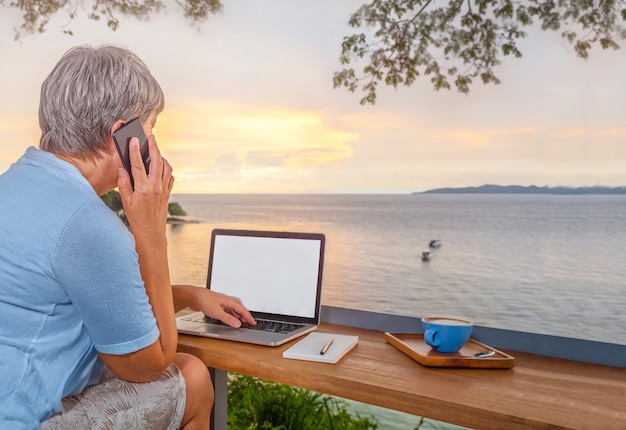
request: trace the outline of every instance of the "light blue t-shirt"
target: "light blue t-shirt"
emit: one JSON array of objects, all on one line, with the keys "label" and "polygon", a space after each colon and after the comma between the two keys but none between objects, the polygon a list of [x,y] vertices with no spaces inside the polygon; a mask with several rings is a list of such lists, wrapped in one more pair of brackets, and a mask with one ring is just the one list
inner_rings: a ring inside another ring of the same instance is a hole
[{"label": "light blue t-shirt", "polygon": [[63,397],[80,392],[86,386],[96,383],[104,367],[96,352],[119,355],[134,352],[152,344],[158,339],[159,332],[142,280],[132,235],[116,214],[105,205],[88,182],[74,166],[46,152],[32,147],[0,177],[0,429],[38,429],[41,422],[60,409],[60,401]]}]

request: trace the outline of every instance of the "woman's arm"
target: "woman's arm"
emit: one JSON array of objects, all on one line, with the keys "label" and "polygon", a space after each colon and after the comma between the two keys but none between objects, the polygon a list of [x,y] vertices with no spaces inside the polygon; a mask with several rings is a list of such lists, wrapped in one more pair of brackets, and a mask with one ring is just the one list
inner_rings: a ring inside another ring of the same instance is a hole
[{"label": "woman's arm", "polygon": [[124,207],[136,244],[142,278],[160,333],[158,340],[153,344],[136,352],[124,355],[100,354],[101,359],[114,374],[123,379],[138,382],[144,382],[156,379],[172,361],[177,347],[177,336],[172,289],[170,283],[167,252],[166,223],[169,198],[174,180],[171,166],[162,158],[154,137],[149,136],[149,148],[151,161],[149,174],[147,174],[142,160],[137,139],[132,139],[130,143],[130,157],[135,189],[131,187],[129,174],[123,169],[119,170],[118,186]]}]

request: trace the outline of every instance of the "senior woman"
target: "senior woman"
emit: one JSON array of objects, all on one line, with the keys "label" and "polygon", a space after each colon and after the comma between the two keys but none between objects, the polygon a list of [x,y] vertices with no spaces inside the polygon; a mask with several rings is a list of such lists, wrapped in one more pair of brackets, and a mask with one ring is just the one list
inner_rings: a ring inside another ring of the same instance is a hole
[{"label": "senior woman", "polygon": [[[42,85],[39,112],[41,135],[39,149],[32,147],[0,177],[0,409],[0,428],[22,429],[85,428],[207,429],[213,397],[212,384],[206,367],[195,357],[176,353],[177,339],[175,311],[190,306],[237,328],[241,323],[233,314],[254,325],[254,319],[238,299],[201,288],[171,285],[168,271],[166,225],[168,202],[174,181],[171,166],[161,155],[151,131],[164,105],[163,91],[144,63],[132,51],[114,46],[72,48],[62,57]],[[133,118],[140,118],[149,140],[151,167],[146,174],[136,138],[131,140],[130,151],[134,188],[116,150],[111,134]],[[131,231],[98,197],[118,186]]]}]

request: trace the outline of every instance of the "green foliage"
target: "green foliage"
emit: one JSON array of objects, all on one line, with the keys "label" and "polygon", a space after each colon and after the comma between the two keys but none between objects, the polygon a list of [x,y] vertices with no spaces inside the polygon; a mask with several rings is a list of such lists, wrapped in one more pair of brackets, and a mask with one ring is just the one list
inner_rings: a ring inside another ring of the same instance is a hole
[{"label": "green foliage", "polygon": [[[23,12],[23,23],[16,29],[15,40],[19,39],[25,34],[43,33],[48,25],[50,18],[56,14],[66,14],[69,20],[62,30],[66,35],[74,35],[69,27],[70,23],[82,13],[93,21],[104,21],[109,28],[114,31],[120,26],[118,16],[130,16],[142,20],[148,20],[150,16],[160,12],[165,7],[162,1],[158,0],[0,0],[0,6],[17,8]],[[211,14],[216,14],[222,10],[221,0],[176,0],[176,4],[182,9],[185,17],[194,23],[202,22]]]},{"label": "green foliage", "polygon": [[120,194],[117,190],[113,190],[101,196],[101,198],[107,206],[115,212],[119,214],[123,211],[123,207]]},{"label": "green foliage", "polygon": [[623,24],[626,19],[626,0],[555,0],[551,1],[529,0],[522,2],[511,0],[453,0],[442,2],[427,0],[374,0],[355,11],[348,23],[360,32],[344,37],[340,59],[342,65],[365,62],[359,75],[352,66],[335,73],[333,78],[334,88],[343,87],[354,93],[359,88],[366,93],[360,104],[375,104],[377,86],[380,82],[395,87],[401,85],[410,86],[420,76],[429,77],[434,89],[451,89],[453,83],[458,92],[468,94],[475,77],[485,84],[500,84],[494,70],[505,56],[522,57],[516,41],[527,37],[522,28],[538,22],[543,30],[561,31],[562,37],[570,43],[579,57],[586,59],[593,45],[599,45],[604,49],[620,49],[614,38],[626,39],[626,31]]},{"label": "green foliage", "polygon": [[[485,84],[500,84],[494,71],[505,56],[522,57],[516,42],[528,36],[523,28],[537,23],[542,30],[561,31],[561,36],[572,45],[577,55],[584,59],[588,58],[590,50],[598,45],[603,49],[620,49],[616,39],[626,39],[626,0],[476,0],[453,0],[438,2],[431,0],[369,0],[350,17],[349,23],[357,32],[343,39],[340,61],[345,67],[333,75],[334,88],[345,88],[353,93],[360,88],[365,94],[360,104],[375,104],[378,83],[394,87],[412,85],[419,76],[427,77],[435,90],[456,88],[461,93],[469,93],[471,85],[478,79]],[[17,8],[23,12],[23,21],[16,31],[16,40],[23,35],[44,32],[51,17],[56,14],[68,14],[69,20],[62,32],[72,35],[69,25],[81,12],[94,21],[104,20],[109,28],[115,31],[119,26],[118,16],[131,16],[145,21],[165,7],[161,0],[0,0],[0,6]],[[222,10],[221,0],[176,0],[176,4],[183,10],[184,16],[195,24]],[[358,74],[355,69],[351,64],[361,69]]]},{"label": "green foliage", "polygon": [[185,216],[187,215],[186,211],[183,210],[179,203],[175,202],[171,202],[168,206],[168,213],[172,216]]},{"label": "green foliage", "polygon": [[228,428],[235,430],[324,430],[328,429],[339,430],[377,430],[378,424],[371,418],[352,417],[347,410],[345,404],[342,400],[326,395],[286,385],[279,384],[237,374],[231,374],[229,379],[228,408]]},{"label": "green foliage", "polygon": [[128,220],[124,210],[120,194],[117,190],[112,190],[107,193],[101,196],[101,198],[108,207],[114,211],[127,226],[129,226]]},{"label": "green foliage", "polygon": [[[124,223],[128,225],[127,218],[124,211],[120,194],[117,190],[113,190],[101,196],[101,198],[108,207],[118,214]],[[179,203],[175,202],[170,202],[168,205],[168,214],[172,216],[186,216],[187,214],[185,210],[181,207]]]}]

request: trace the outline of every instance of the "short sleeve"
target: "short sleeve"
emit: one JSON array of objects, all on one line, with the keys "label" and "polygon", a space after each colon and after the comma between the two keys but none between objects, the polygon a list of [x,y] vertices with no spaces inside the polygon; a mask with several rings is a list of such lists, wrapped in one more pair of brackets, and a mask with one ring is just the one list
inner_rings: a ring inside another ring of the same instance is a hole
[{"label": "short sleeve", "polygon": [[126,227],[114,212],[99,201],[89,203],[81,207],[69,221],[60,238],[51,263],[52,270],[67,295],[69,301],[81,318],[96,349],[102,353],[119,355],[134,352],[149,346],[159,338],[159,332],[153,312],[146,293],[132,236]]}]

